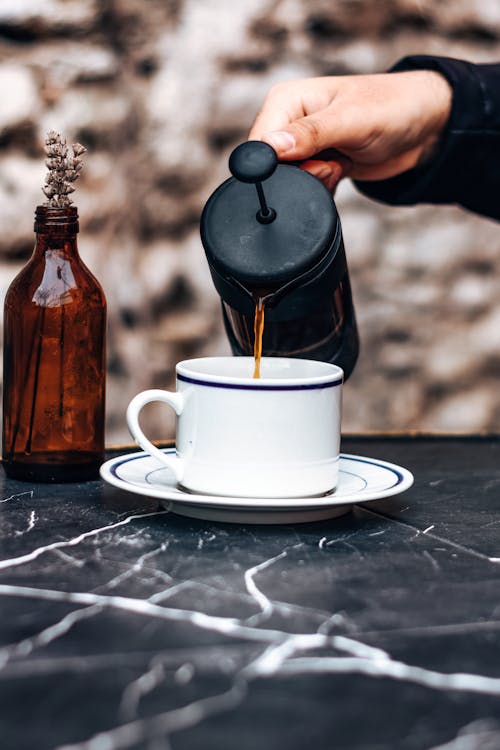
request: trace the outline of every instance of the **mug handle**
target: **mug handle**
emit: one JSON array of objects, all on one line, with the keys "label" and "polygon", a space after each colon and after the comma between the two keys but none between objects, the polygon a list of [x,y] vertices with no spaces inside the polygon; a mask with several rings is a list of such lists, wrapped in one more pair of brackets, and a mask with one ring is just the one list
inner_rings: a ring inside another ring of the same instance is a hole
[{"label": "mug handle", "polygon": [[142,430],[139,423],[139,416],[142,409],[148,403],[159,401],[170,405],[178,416],[182,413],[186,401],[180,392],[173,392],[157,389],[151,389],[140,393],[135,396],[128,406],[126,416],[129,429],[134,439],[145,451],[156,458],[173,472],[177,482],[181,482],[184,474],[184,462],[180,457],[172,455],[167,455],[151,443],[145,435]]}]

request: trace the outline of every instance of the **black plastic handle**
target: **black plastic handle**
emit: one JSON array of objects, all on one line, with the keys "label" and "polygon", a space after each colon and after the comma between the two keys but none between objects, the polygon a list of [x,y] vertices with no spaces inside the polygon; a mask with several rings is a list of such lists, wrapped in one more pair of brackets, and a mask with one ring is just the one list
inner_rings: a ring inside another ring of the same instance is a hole
[{"label": "black plastic handle", "polygon": [[274,172],[278,164],[277,154],[271,146],[261,141],[247,141],[234,149],[229,158],[229,168],[233,176],[238,180],[245,183],[254,183],[261,182],[269,178]]},{"label": "black plastic handle", "polygon": [[229,158],[229,168],[233,176],[239,181],[245,183],[255,184],[260,204],[260,209],[257,213],[256,218],[261,223],[271,223],[277,217],[274,209],[268,206],[263,190],[262,183],[274,173],[278,164],[277,154],[272,147],[262,141],[247,141],[234,149]]}]

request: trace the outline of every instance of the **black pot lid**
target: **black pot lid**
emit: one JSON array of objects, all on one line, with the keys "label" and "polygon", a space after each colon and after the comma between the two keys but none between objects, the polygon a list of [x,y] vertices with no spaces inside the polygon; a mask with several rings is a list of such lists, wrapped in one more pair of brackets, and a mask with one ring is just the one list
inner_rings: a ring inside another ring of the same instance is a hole
[{"label": "black pot lid", "polygon": [[231,155],[229,165],[234,176],[220,185],[210,197],[203,211],[201,222],[201,235],[208,261],[221,274],[253,288],[272,288],[291,281],[315,266],[331,246],[337,231],[339,220],[331,195],[319,180],[296,166],[284,164],[278,165],[276,153],[271,147],[261,141],[249,141],[237,147]]}]

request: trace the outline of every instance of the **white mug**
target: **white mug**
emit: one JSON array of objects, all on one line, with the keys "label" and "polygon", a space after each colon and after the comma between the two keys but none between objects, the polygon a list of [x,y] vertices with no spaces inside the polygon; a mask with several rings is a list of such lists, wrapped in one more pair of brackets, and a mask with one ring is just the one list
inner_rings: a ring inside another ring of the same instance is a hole
[{"label": "white mug", "polygon": [[[336,365],[317,361],[271,357],[261,358],[261,378],[253,379],[254,357],[209,357],[182,361],[176,367],[177,391],[147,390],[134,397],[127,410],[127,422],[132,435],[141,447],[173,472],[178,484],[193,492],[217,495],[257,498],[306,497],[321,495],[335,488],[338,477],[343,371]],[[140,428],[139,415],[145,405],[156,400],[169,404],[177,414],[176,439],[176,455],[167,455],[153,445]]]}]

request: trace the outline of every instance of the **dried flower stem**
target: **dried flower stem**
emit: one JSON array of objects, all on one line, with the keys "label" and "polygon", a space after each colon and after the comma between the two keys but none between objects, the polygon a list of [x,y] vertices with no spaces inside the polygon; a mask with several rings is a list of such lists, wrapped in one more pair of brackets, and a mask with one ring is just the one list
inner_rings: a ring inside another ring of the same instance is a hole
[{"label": "dried flower stem", "polygon": [[51,207],[66,207],[72,204],[72,199],[68,196],[76,190],[73,184],[78,178],[83,167],[81,156],[86,152],[86,148],[78,143],[72,144],[73,156],[68,155],[68,150],[65,139],[53,129],[47,133],[45,144],[45,150],[47,158],[45,163],[48,169],[42,191],[48,199],[44,205]]}]

